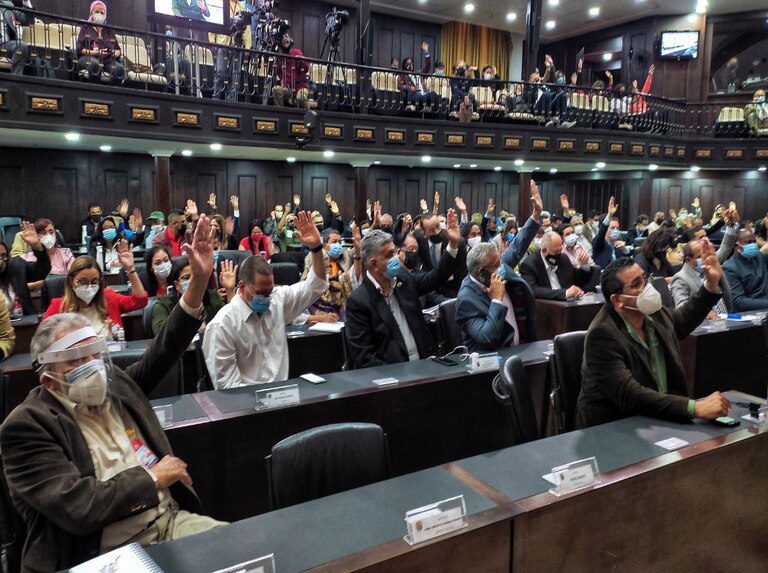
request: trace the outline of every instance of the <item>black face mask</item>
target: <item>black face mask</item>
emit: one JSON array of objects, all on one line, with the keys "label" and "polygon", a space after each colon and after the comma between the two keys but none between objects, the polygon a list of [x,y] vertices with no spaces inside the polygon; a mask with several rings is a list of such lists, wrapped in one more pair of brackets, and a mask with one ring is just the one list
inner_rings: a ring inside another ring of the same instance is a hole
[{"label": "black face mask", "polygon": [[429,237],[429,239],[432,243],[437,244],[441,243],[443,239],[442,234],[443,233],[439,233]]},{"label": "black face mask", "polygon": [[391,69],[395,69],[395,70],[399,68],[398,63],[397,65],[396,63],[391,65]]},{"label": "black face mask", "polygon": [[409,270],[415,270],[418,266],[418,252],[405,252],[405,259],[404,266]]},{"label": "black face mask", "polygon": [[664,220],[663,217],[662,217],[655,219],[656,224],[660,225],[663,221]]},{"label": "black face mask", "polygon": [[465,74],[465,69],[463,68],[457,68],[456,72],[457,76],[464,76]]},{"label": "black face mask", "polygon": [[317,224],[319,225],[315,225],[318,231],[322,234],[324,227],[322,224]]},{"label": "black face mask", "polygon": [[380,230],[387,233],[392,234],[393,228],[391,225],[382,225],[381,227],[380,225]]},{"label": "black face mask", "polygon": [[559,255],[549,254],[545,257],[549,264],[553,266],[557,266],[559,261]]},{"label": "black face mask", "polygon": [[405,69],[409,71],[413,71],[414,67],[413,64],[407,64],[405,67]]},{"label": "black face mask", "polygon": [[102,215],[96,215],[94,214],[89,216],[90,220],[95,224],[99,223],[101,220],[102,219]]}]

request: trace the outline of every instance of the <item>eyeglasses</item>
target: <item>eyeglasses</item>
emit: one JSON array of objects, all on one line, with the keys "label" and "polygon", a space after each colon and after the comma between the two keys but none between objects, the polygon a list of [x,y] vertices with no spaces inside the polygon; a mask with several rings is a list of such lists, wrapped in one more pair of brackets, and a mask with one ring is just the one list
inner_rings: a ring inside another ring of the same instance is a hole
[{"label": "eyeglasses", "polygon": [[101,283],[101,279],[94,279],[90,281],[83,279],[75,279],[74,282],[77,287],[93,286],[97,286]]},{"label": "eyeglasses", "polygon": [[644,289],[647,285],[650,278],[649,274],[645,273],[642,278],[638,278],[629,285],[623,287],[622,291],[623,290],[628,288],[633,290],[640,291]]}]

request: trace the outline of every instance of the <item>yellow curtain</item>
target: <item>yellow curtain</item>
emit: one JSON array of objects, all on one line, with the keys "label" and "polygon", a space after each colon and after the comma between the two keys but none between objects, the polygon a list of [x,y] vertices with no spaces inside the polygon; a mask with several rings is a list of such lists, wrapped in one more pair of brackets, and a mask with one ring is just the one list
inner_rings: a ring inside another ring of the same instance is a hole
[{"label": "yellow curtain", "polygon": [[512,48],[511,36],[508,32],[458,21],[452,21],[443,25],[441,35],[440,57],[446,65],[446,75],[451,74],[451,70],[459,60],[465,60],[469,66],[477,66],[480,73],[485,65],[495,66],[501,79],[508,79]]}]

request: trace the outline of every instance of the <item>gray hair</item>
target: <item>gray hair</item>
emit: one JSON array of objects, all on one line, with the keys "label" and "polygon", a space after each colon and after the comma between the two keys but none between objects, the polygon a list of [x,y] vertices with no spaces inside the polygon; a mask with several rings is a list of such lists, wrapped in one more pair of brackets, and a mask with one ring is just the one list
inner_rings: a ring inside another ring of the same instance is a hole
[{"label": "gray hair", "polygon": [[480,243],[468,252],[466,261],[468,273],[472,274],[475,270],[488,264],[489,259],[491,254],[498,251],[497,247],[491,243]]},{"label": "gray hair", "polygon": [[250,255],[240,266],[239,279],[243,281],[248,285],[253,285],[257,274],[265,276],[273,276],[273,269],[265,259],[259,255]]},{"label": "gray hair", "polygon": [[554,231],[548,231],[547,233],[546,231],[542,237],[540,247],[548,249],[552,239],[554,235],[558,235],[559,234]]},{"label": "gray hair", "polygon": [[36,361],[39,355],[47,350],[53,343],[64,335],[81,328],[91,326],[91,323],[84,315],[76,313],[61,313],[52,316],[41,323],[37,329],[30,343],[30,352],[33,362]]},{"label": "gray hair", "polygon": [[333,234],[340,235],[340,233],[336,228],[332,228],[331,227],[324,229],[322,235],[322,243],[323,245],[327,244]]},{"label": "gray hair", "polygon": [[374,229],[369,232],[362,238],[361,245],[361,254],[363,265],[367,268],[369,259],[378,254],[379,249],[387,243],[393,242],[392,235],[378,229]]}]

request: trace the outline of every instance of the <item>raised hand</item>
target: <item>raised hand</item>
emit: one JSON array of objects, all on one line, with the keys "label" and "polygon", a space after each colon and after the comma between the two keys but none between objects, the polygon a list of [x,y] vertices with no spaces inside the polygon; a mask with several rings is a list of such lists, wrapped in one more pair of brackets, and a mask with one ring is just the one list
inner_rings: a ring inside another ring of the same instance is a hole
[{"label": "raised hand", "polygon": [[239,209],[239,200],[238,196],[234,195],[233,194],[230,198],[230,203],[234,211],[238,211]]},{"label": "raised hand", "polygon": [[440,202],[440,195],[439,191],[434,191],[433,205],[435,208],[439,206]]},{"label": "raised hand", "polygon": [[655,65],[653,64],[651,64],[649,68],[648,73],[649,75],[653,75],[655,70]]},{"label": "raised hand", "polygon": [[581,264],[583,265],[588,263],[589,259],[589,255],[586,251],[582,249],[579,253],[577,257],[577,261]]},{"label": "raised hand", "polygon": [[422,41],[421,48],[423,52],[427,52],[429,51],[429,47],[428,43]]},{"label": "raised hand", "polygon": [[425,199],[420,199],[419,204],[419,206],[422,212],[426,212],[428,209],[427,203]]},{"label": "raised hand", "polygon": [[489,214],[493,213],[495,209],[495,202],[493,198],[489,198],[488,200],[486,212]]},{"label": "raised hand", "polygon": [[299,194],[294,194],[293,197],[293,202],[296,207],[297,207],[300,205],[301,199]]},{"label": "raised hand", "polygon": [[120,239],[117,243],[118,258],[121,266],[127,271],[134,268],[134,262],[133,245],[128,243],[125,239]]},{"label": "raised hand", "polygon": [[140,232],[143,227],[143,219],[141,211],[139,208],[135,208],[132,215],[129,220],[129,228],[135,232]]},{"label": "raised hand", "polygon": [[606,76],[609,81],[609,84],[613,77],[613,76],[610,70],[606,70],[605,73]]},{"label": "raised hand", "polygon": [[351,229],[352,230],[352,234],[354,249],[355,256],[360,256],[361,252],[361,234],[360,229],[358,225],[354,224]]},{"label": "raised hand", "polygon": [[705,285],[708,290],[716,292],[719,288],[719,282],[723,273],[721,266],[717,259],[715,248],[707,239],[700,240],[701,250],[702,268],[705,274]]},{"label": "raised hand", "polygon": [[331,201],[330,206],[331,212],[334,216],[338,216],[339,214],[339,208],[337,202],[333,201]]},{"label": "raised hand", "polygon": [[576,85],[578,78],[578,74],[577,72],[573,72],[571,76],[571,82],[569,82],[573,85]]},{"label": "raised hand", "polygon": [[295,220],[296,229],[299,235],[299,239],[303,244],[311,249],[318,247],[322,243],[320,234],[317,228],[312,221],[311,211],[299,211]]},{"label": "raised hand", "polygon": [[677,217],[677,213],[675,209],[669,209],[669,211],[668,212],[671,218],[676,219]]},{"label": "raised hand", "polygon": [[615,202],[615,197],[611,196],[609,200],[609,202],[607,212],[608,217],[613,217],[616,212],[618,208],[618,203]]},{"label": "raised hand", "polygon": [[215,193],[210,193],[209,196],[207,203],[211,208],[214,213],[216,212],[216,197]]},{"label": "raised hand", "polygon": [[455,204],[457,209],[462,213],[466,213],[467,211],[466,205],[462,198],[460,197],[456,197],[455,200]]},{"label": "raised hand", "polygon": [[535,181],[531,179],[530,187],[531,195],[531,203],[533,207],[533,211],[532,214],[533,218],[538,220],[540,216],[543,209],[542,201],[538,187]]},{"label": "raised hand", "polygon": [[381,213],[382,209],[380,201],[377,200],[374,204],[373,211],[373,215],[372,228],[379,228],[380,224]]},{"label": "raised hand", "polygon": [[195,201],[188,199],[186,203],[185,211],[184,211],[186,215],[190,217],[194,220],[198,217],[198,209]]},{"label": "raised hand", "polygon": [[330,206],[332,202],[332,197],[331,193],[326,193],[325,196],[325,200],[326,204]]},{"label": "raised hand", "polygon": [[28,221],[23,221],[20,226],[20,230],[21,238],[34,250],[40,250],[41,243],[38,234],[35,229],[34,225]]},{"label": "raised hand", "polygon": [[127,198],[125,198],[118,204],[117,209],[116,209],[122,218],[125,219],[127,215],[129,207],[129,203]]},{"label": "raised hand", "polygon": [[[211,274],[213,269],[213,253],[212,240],[214,231],[210,226],[210,219],[204,214],[201,215],[194,232],[191,245],[186,243],[181,246],[182,250],[188,257],[193,276],[207,281]],[[199,302],[191,306],[197,306]]]},{"label": "raised hand", "polygon": [[225,220],[224,231],[224,236],[229,237],[234,233],[234,219],[232,216],[228,216]]},{"label": "raised hand", "polygon": [[234,290],[236,283],[236,279],[238,267],[233,261],[225,259],[221,264],[221,271],[219,275],[219,283],[221,287],[227,290]]},{"label": "raised hand", "polygon": [[560,199],[561,206],[565,215],[568,213],[570,208],[568,197],[566,194],[561,194]]},{"label": "raised hand", "polygon": [[454,209],[449,209],[446,218],[446,229],[445,233],[451,247],[454,248],[458,248],[461,235],[458,219],[458,216]]},{"label": "raised hand", "polygon": [[695,208],[699,208],[700,204],[700,200],[697,196],[693,201],[691,205]]}]

